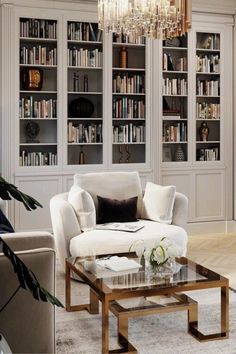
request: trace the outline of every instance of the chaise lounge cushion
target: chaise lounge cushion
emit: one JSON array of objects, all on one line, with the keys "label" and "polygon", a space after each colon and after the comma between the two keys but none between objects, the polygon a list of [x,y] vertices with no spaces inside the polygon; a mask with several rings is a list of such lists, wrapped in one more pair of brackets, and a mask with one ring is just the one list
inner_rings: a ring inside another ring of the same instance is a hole
[{"label": "chaise lounge cushion", "polygon": [[85,232],[71,239],[70,244],[70,252],[72,256],[85,256],[120,253],[123,252],[128,252],[134,241],[139,240],[157,240],[162,237],[165,236],[174,241],[181,251],[182,255],[186,255],[187,235],[184,229],[178,226],[159,223],[148,220],[141,220],[135,223],[140,223],[140,225],[144,225],[144,227],[138,231],[133,233],[129,232],[106,230],[93,230]]},{"label": "chaise lounge cushion", "polygon": [[80,225],[82,231],[85,231],[89,229],[94,227],[96,224],[96,213],[94,203],[92,198],[90,194],[82,189],[78,186],[72,186],[69,192],[68,197],[68,201],[72,206],[75,212]]},{"label": "chaise lounge cushion", "polygon": [[137,221],[137,201],[138,197],[134,197],[127,199],[123,200],[119,200],[107,198],[103,198],[99,196],[98,197],[98,214],[97,223],[99,224],[103,223],[116,222],[128,222]]},{"label": "chaise lounge cushion", "polygon": [[151,220],[156,221],[161,223],[170,224],[172,223],[173,211],[174,204],[175,200],[176,186],[162,186],[149,182],[147,182],[144,195],[143,202],[142,218]]}]

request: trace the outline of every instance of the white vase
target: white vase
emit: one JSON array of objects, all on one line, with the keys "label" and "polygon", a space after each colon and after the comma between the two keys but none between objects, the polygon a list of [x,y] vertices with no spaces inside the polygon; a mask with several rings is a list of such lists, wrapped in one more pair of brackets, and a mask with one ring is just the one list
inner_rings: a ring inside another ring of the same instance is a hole
[{"label": "white vase", "polygon": [[2,334],[0,332],[0,354],[12,354],[12,352],[8,344]]}]

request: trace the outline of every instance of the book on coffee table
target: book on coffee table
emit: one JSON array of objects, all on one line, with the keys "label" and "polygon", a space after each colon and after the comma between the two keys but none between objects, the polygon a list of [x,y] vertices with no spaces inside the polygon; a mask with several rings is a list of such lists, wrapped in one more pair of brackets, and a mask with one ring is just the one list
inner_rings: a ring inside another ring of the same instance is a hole
[{"label": "book on coffee table", "polygon": [[112,230],[119,231],[132,232],[136,232],[144,227],[145,226],[141,224],[127,223],[123,223],[113,222],[115,223],[110,223],[100,224],[96,226],[96,229],[101,230]]},{"label": "book on coffee table", "polygon": [[130,259],[126,258],[128,257],[111,256],[110,258],[104,259],[97,259],[96,261],[96,265],[100,266],[100,267],[109,269],[116,272],[125,271],[134,269],[138,269],[142,266],[134,260]]}]

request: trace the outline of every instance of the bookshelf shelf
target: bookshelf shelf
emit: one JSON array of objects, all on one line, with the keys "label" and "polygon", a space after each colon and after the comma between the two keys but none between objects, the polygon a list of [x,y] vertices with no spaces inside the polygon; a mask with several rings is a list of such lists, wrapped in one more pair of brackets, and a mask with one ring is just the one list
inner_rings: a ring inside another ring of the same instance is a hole
[{"label": "bookshelf shelf", "polygon": [[104,93],[102,92],[92,92],[78,91],[80,92],[69,91],[68,94],[73,95],[101,95]]},{"label": "bookshelf shelf", "polygon": [[89,41],[73,40],[67,40],[68,43],[71,44],[85,45],[92,46],[102,45],[102,42],[100,41],[91,41],[93,40]]},{"label": "bookshelf shelf", "polygon": [[43,43],[57,43],[57,40],[55,39],[47,38],[43,38],[37,37],[39,38],[29,37],[20,37],[20,41],[23,43],[24,42],[28,42]]},{"label": "bookshelf shelf", "polygon": [[48,65],[44,64],[46,65],[36,64],[20,64],[20,67],[29,67],[36,68],[51,69],[56,69],[57,67],[57,65]]},{"label": "bookshelf shelf", "polygon": [[167,51],[186,51],[189,49],[186,47],[173,47],[163,46],[163,50],[165,51],[169,50]]},{"label": "bookshelf shelf", "polygon": [[145,72],[145,68],[125,68],[113,67],[113,71],[128,72],[134,71],[139,72]]},{"label": "bookshelf shelf", "polygon": [[57,143],[20,143],[20,146],[57,146]]},{"label": "bookshelf shelf", "polygon": [[102,67],[94,67],[78,66],[68,66],[68,69],[71,70],[73,69],[74,71],[74,69],[79,70],[84,70],[82,71],[89,70],[102,70]]},{"label": "bookshelf shelf", "polygon": [[40,117],[35,118],[37,117],[24,117],[19,119],[21,120],[19,121],[25,121],[30,120],[37,121],[35,120],[44,121],[46,122],[47,121],[57,121],[58,119],[54,117],[46,117],[48,118]]}]

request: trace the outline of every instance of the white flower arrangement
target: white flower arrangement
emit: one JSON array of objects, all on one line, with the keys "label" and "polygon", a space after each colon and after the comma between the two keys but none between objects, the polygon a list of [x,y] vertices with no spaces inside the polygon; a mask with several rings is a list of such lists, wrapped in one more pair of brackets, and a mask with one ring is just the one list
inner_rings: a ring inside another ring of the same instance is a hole
[{"label": "white flower arrangement", "polygon": [[154,272],[165,269],[170,271],[173,266],[174,261],[175,263],[175,257],[181,256],[180,250],[174,242],[164,236],[158,241],[148,241],[140,240],[135,242],[131,245],[130,250],[135,246],[135,250],[138,257],[140,257],[143,255],[146,261]]}]

